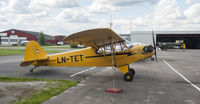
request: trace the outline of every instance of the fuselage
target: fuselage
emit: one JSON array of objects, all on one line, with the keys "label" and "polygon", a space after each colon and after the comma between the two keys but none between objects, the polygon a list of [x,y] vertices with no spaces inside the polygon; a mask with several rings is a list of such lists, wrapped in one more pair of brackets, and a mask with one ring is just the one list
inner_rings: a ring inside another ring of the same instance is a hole
[{"label": "fuselage", "polygon": [[113,66],[114,63],[116,66],[120,66],[129,64],[143,59],[151,57],[153,55],[153,51],[149,52],[144,52],[144,50],[143,48],[148,45],[136,45],[125,51],[117,52],[114,53],[114,55],[110,53],[105,54],[97,53],[96,49],[91,47],[74,51],[61,53],[52,55],[48,55],[49,60],[39,62],[37,63],[33,63],[34,65],[39,66],[97,66],[101,67],[108,66]]}]

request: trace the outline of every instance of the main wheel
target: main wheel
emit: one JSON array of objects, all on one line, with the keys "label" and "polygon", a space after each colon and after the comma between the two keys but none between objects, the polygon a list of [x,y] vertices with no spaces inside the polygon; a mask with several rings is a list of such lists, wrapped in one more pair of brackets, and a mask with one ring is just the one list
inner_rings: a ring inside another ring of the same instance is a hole
[{"label": "main wheel", "polygon": [[151,61],[154,61],[154,57],[151,57]]},{"label": "main wheel", "polygon": [[134,75],[133,76],[135,75],[135,70],[132,68],[130,68],[130,72]]},{"label": "main wheel", "polygon": [[133,79],[133,74],[130,72],[126,72],[128,73],[124,74],[124,80],[127,81],[132,81]]}]

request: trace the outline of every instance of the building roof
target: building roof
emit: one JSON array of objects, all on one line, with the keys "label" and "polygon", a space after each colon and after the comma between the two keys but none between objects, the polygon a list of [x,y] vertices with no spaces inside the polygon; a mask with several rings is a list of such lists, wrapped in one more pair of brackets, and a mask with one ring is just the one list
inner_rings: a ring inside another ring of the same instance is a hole
[{"label": "building roof", "polygon": [[[21,32],[22,32],[33,35],[39,36],[40,32],[29,31],[23,30],[16,30]],[[48,34],[43,34],[46,35]],[[13,29],[15,30],[17,29]],[[49,34],[48,36],[50,36]]]},{"label": "building roof", "polygon": [[[163,35],[168,34],[199,34],[200,36],[200,31],[154,31],[153,30],[154,34],[159,34]],[[152,33],[152,31],[131,31],[131,35],[151,35]]]},{"label": "building roof", "polygon": [[[39,36],[40,32],[31,31],[23,30],[14,29],[11,29],[7,30],[0,32],[1,33],[8,31],[13,30],[19,31],[25,33],[32,35]],[[51,36],[52,35],[43,34],[47,36]]]}]

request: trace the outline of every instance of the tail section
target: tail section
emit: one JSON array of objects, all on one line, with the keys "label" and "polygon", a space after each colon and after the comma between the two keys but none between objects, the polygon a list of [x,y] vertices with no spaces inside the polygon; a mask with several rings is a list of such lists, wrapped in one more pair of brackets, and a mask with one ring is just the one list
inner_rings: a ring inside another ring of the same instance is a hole
[{"label": "tail section", "polygon": [[26,44],[25,54],[24,57],[24,61],[19,65],[22,66],[27,66],[31,65],[34,61],[45,60],[49,59],[48,58],[48,55],[47,54],[42,48],[36,41],[30,41],[30,42]]}]

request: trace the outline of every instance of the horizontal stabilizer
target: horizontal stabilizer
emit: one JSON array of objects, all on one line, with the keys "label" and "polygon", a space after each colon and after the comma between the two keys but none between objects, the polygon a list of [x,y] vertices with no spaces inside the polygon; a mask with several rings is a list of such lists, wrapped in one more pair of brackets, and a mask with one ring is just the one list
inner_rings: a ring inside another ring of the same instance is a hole
[{"label": "horizontal stabilizer", "polygon": [[49,59],[47,58],[43,59],[41,59],[30,61],[24,61],[21,63],[20,64],[21,67],[25,67],[31,65],[33,62],[44,61]]},{"label": "horizontal stabilizer", "polygon": [[24,61],[21,63],[20,64],[21,67],[25,67],[30,65],[35,61]]}]

